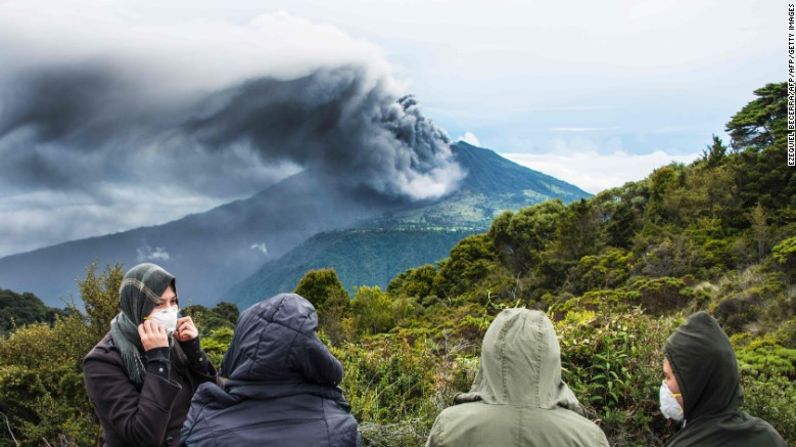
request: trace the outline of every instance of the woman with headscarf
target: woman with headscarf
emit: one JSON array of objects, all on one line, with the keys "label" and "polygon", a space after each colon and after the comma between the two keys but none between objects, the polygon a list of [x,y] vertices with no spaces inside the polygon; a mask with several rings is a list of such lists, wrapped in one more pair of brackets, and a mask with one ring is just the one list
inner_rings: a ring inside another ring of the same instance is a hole
[{"label": "woman with headscarf", "polygon": [[454,398],[454,406],[444,409],[434,422],[426,447],[480,447],[484,446],[507,447],[557,447],[561,446],[582,447],[609,447],[602,429],[582,415],[583,411],[576,397],[561,378],[560,348],[553,325],[542,311],[515,308],[502,310],[487,330],[482,344],[480,368],[469,393],[460,394]]},{"label": "woman with headscarf", "polygon": [[785,441],[770,424],[739,409],[743,399],[736,358],[729,339],[714,318],[703,311],[694,314],[669,337],[665,345],[663,365],[664,379],[659,392],[661,410],[664,416],[677,422],[681,428],[665,445],[669,447],[739,447],[743,446],[766,447],[785,447]]},{"label": "woman with headscarf", "polygon": [[120,287],[120,312],[111,322],[110,331],[84,358],[85,385],[101,425],[103,446],[109,447],[178,445],[180,428],[185,420],[192,396],[201,382],[215,381],[216,371],[200,348],[197,329],[190,317],[179,318],[175,278],[156,264],[144,263],[134,267],[125,274]]},{"label": "woman with headscarf", "polygon": [[234,337],[221,365],[222,386],[212,383],[202,384],[193,399],[188,417],[182,430],[182,442],[189,447],[233,447],[254,445],[288,447],[354,447],[360,444],[357,424],[338,385],[343,377],[343,367],[316,335],[318,321],[315,309],[309,301],[296,294],[281,294],[254,305],[243,312],[238,320]]}]

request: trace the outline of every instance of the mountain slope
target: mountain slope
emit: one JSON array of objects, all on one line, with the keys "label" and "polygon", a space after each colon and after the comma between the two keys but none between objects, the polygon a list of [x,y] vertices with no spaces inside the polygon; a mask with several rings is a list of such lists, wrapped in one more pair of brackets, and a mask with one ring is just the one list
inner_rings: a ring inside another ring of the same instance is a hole
[{"label": "mountain slope", "polygon": [[127,267],[143,261],[157,262],[177,276],[180,295],[195,303],[209,304],[232,284],[245,277],[265,261],[277,258],[307,238],[319,232],[347,226],[359,220],[375,216],[394,205],[374,195],[362,192],[345,194],[333,189],[320,187],[310,173],[304,172],[289,178],[247,199],[232,202],[203,213],[190,215],[166,224],[73,241],[0,259],[0,285],[9,289],[33,292],[49,305],[63,305],[65,297],[76,294],[75,280],[84,275],[86,266],[94,262],[100,265],[122,263]]},{"label": "mountain slope", "polygon": [[[83,276],[86,266],[94,261],[100,265],[122,263],[127,267],[143,261],[157,262],[177,276],[180,296],[193,303],[206,304],[214,302],[235,284],[247,278],[265,263],[276,260],[315,234],[346,228],[448,230],[474,231],[485,227],[494,215],[502,209],[515,208],[552,198],[569,201],[590,195],[576,187],[515,164],[490,151],[461,143],[452,146],[456,158],[468,174],[458,190],[440,200],[410,203],[391,200],[367,191],[344,191],[322,185],[310,171],[299,173],[249,198],[232,202],[203,213],[191,215],[165,224],[74,241],[0,259],[0,286],[15,290],[33,292],[49,305],[63,305],[63,298],[76,293],[75,280]],[[435,252],[423,258],[430,262],[438,257]]]},{"label": "mountain slope", "polygon": [[454,153],[460,164],[468,170],[468,174],[458,190],[441,201],[386,212],[383,216],[361,223],[357,228],[320,234],[308,240],[278,260],[268,261],[256,272],[233,287],[222,296],[223,300],[236,302],[240,309],[278,293],[292,290],[307,270],[328,267],[335,268],[342,282],[350,291],[358,285],[377,285],[385,287],[390,279],[399,273],[414,266],[435,262],[445,257],[456,242],[468,235],[485,230],[496,215],[507,209],[516,209],[557,197],[565,202],[587,197],[588,193],[554,178],[518,165],[501,157],[494,152],[460,142],[453,146]]},{"label": "mountain slope", "polygon": [[254,274],[232,288],[221,298],[225,301],[234,302],[242,309],[280,292],[293,290],[301,277],[309,270],[333,266],[341,280],[352,293],[354,287],[360,285],[378,285],[385,287],[388,279],[409,268],[444,258],[454,244],[474,231],[466,230],[437,230],[355,229],[322,233],[312,237],[278,260],[267,262]]}]

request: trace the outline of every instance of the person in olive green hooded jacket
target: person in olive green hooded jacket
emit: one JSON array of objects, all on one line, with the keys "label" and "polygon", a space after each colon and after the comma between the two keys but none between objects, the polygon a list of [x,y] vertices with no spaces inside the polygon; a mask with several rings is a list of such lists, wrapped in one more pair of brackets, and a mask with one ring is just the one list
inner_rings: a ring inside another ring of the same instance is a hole
[{"label": "person in olive green hooded jacket", "polygon": [[553,325],[543,312],[524,309],[506,309],[499,314],[488,329],[483,340],[480,368],[469,393],[459,394],[454,401],[454,406],[447,408],[437,417],[427,442],[426,447],[461,446],[488,446],[493,447],[524,446],[608,446],[607,439],[599,427],[581,415],[582,410],[577,399],[561,378],[560,350]]},{"label": "person in olive green hooded jacket", "polygon": [[766,447],[786,447],[785,441],[771,425],[738,409],[743,400],[736,358],[729,340],[715,319],[703,311],[694,314],[668,338],[664,350],[664,371],[667,377],[661,389],[662,412],[669,418],[682,421],[683,427],[666,443],[665,447],[687,447],[691,446],[710,447],[739,447],[743,446]]}]

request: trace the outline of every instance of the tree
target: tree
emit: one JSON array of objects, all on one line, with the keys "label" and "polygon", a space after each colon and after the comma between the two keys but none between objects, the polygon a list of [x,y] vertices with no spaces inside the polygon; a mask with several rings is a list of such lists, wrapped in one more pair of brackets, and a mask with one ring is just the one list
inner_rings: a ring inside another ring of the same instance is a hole
[{"label": "tree", "polygon": [[603,227],[606,237],[606,244],[615,247],[627,249],[631,248],[634,234],[642,227],[645,208],[649,198],[648,182],[642,181],[637,182],[629,182],[621,187],[610,189],[602,192],[592,199],[596,203],[604,223]]},{"label": "tree", "polygon": [[215,308],[208,308],[202,305],[192,305],[181,308],[181,314],[185,316],[191,316],[200,332],[200,336],[204,339],[212,333],[221,328],[233,329],[236,323],[238,314],[237,307],[233,304],[224,302],[220,302]]},{"label": "tree", "polygon": [[119,298],[119,289],[125,273],[121,264],[107,265],[103,273],[97,277],[97,264],[92,264],[86,270],[86,275],[84,280],[78,282],[78,287],[95,337],[101,338],[110,328],[110,322],[118,313],[120,309]]},{"label": "tree", "polygon": [[329,308],[336,307],[348,307],[350,298],[342,283],[339,279],[336,272],[333,268],[322,268],[324,269],[311,270],[304,275],[299,282],[294,292],[302,296],[311,302],[318,312],[320,313]]},{"label": "tree", "polygon": [[387,332],[394,327],[400,320],[411,312],[413,308],[413,302],[407,298],[400,298],[394,299],[388,294],[382,291],[380,287],[370,287],[364,286],[357,288],[351,306],[351,311],[354,316],[354,328],[358,334],[376,334]]},{"label": "tree", "polygon": [[767,253],[770,248],[770,231],[767,222],[766,212],[762,206],[758,203],[747,216],[751,224],[751,228],[752,236],[756,244],[757,254],[757,261],[760,262]]},{"label": "tree", "polygon": [[556,230],[555,252],[561,259],[575,261],[586,255],[595,253],[597,249],[600,224],[598,220],[596,211],[591,202],[581,199],[568,205],[566,211],[558,223]]},{"label": "tree", "polygon": [[[86,268],[86,277],[77,283],[88,317],[79,313],[74,307],[62,317],[56,318],[52,326],[44,324],[34,324],[15,330],[8,338],[0,339],[0,409],[8,419],[3,421],[9,430],[14,429],[21,445],[94,445],[99,436],[99,426],[87,395],[81,370],[83,357],[109,330],[111,320],[118,311],[118,290],[124,273],[119,264],[107,267],[98,275],[96,264]],[[3,442],[6,438],[0,437],[0,445],[11,445]]]},{"label": "tree", "polygon": [[311,270],[303,276],[296,287],[295,292],[310,301],[318,312],[319,324],[319,330],[323,331],[329,338],[332,344],[337,345],[348,337],[342,321],[348,312],[350,305],[350,298],[342,283],[339,279],[335,270],[331,268],[323,269]]},{"label": "tree", "polygon": [[387,332],[395,326],[396,322],[396,316],[390,296],[382,291],[379,287],[372,287],[364,286],[356,289],[355,295],[352,305],[352,311],[354,315],[354,324],[358,333],[368,333],[373,334]]},{"label": "tree", "polygon": [[709,167],[714,167],[723,162],[727,152],[727,148],[719,137],[715,135],[712,135],[713,141],[711,145],[708,145],[702,155],[702,161]]},{"label": "tree", "polygon": [[750,102],[731,118],[726,128],[731,137],[731,146],[736,150],[741,150],[749,148],[756,149],[767,146],[775,145],[781,148],[785,148],[787,136],[787,83],[771,83],[753,92],[758,98]]},{"label": "tree", "polygon": [[451,250],[449,258],[441,262],[439,271],[435,279],[434,287],[438,292],[438,296],[449,298],[459,295],[471,290],[477,282],[485,277],[493,265],[497,264],[497,260],[487,235],[482,234],[465,237]]},{"label": "tree", "polygon": [[781,240],[772,250],[772,258],[781,268],[793,278],[796,278],[796,236]]},{"label": "tree", "polygon": [[560,200],[552,200],[521,210],[516,213],[506,212],[495,219],[488,233],[495,251],[499,254],[501,261],[514,272],[522,274],[532,270],[539,261],[539,255],[553,238],[561,217],[565,212],[565,207]]},{"label": "tree", "polygon": [[222,301],[215,306],[214,311],[217,316],[233,324],[236,324],[239,317],[239,310],[236,304]]},{"label": "tree", "polygon": [[425,301],[424,299],[433,296],[433,290],[434,280],[437,274],[437,270],[434,265],[428,264],[401,273],[388,283],[387,292],[392,295],[399,297],[413,297]]},{"label": "tree", "polygon": [[35,295],[27,292],[20,294],[14,292],[10,290],[0,289],[0,335],[13,329],[19,327],[34,323],[42,322],[53,323],[57,315],[61,315],[64,313],[59,309],[49,308]]}]

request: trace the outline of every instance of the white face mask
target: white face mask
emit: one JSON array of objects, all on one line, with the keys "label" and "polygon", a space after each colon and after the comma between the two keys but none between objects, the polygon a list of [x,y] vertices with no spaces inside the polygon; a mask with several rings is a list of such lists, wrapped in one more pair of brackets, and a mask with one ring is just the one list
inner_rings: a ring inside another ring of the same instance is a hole
[{"label": "white face mask", "polygon": [[660,408],[662,414],[667,418],[672,419],[678,422],[683,420],[684,416],[683,410],[676,398],[664,381],[662,384],[659,392]]},{"label": "white face mask", "polygon": [[165,309],[153,311],[150,315],[150,318],[166,328],[167,332],[171,333],[175,331],[177,326],[177,322],[179,309],[176,307],[170,307]]}]

